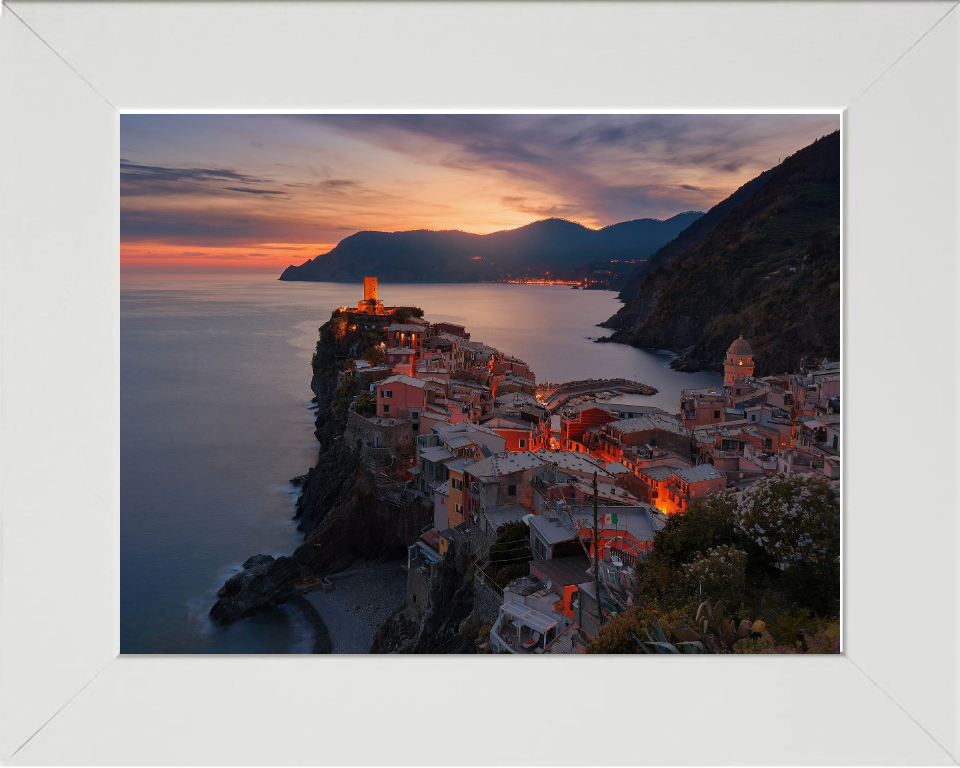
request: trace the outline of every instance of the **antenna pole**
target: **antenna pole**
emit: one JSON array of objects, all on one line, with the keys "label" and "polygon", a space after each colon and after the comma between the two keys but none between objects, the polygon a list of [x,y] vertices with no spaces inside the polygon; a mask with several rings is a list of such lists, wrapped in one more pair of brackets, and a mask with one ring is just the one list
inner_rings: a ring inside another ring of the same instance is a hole
[{"label": "antenna pole", "polygon": [[593,491],[593,564],[595,573],[594,577],[598,611],[598,618],[599,626],[602,626],[604,622],[603,610],[601,600],[599,569],[598,523],[598,489],[597,472],[594,472],[592,485]]}]

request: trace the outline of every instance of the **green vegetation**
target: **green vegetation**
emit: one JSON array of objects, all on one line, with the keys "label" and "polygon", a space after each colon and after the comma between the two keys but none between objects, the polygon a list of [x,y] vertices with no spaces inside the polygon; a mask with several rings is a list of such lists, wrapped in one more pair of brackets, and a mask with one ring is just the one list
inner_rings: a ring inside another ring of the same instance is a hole
[{"label": "green vegetation", "polygon": [[404,323],[411,317],[423,318],[425,312],[421,309],[416,307],[399,307],[390,314],[391,321],[395,323]]},{"label": "green vegetation", "polygon": [[[342,433],[351,402],[360,397],[360,412],[364,415],[373,415],[373,403],[370,396],[360,384],[356,364],[357,360],[364,359],[375,365],[383,362],[384,354],[381,348],[382,333],[374,329],[350,329],[346,314],[336,310],[331,314],[330,320],[319,328],[319,338],[311,361],[314,378],[312,386],[317,395],[319,404],[317,428],[315,434],[323,446]],[[406,317],[423,315],[423,310],[415,307],[403,308],[407,312]],[[340,380],[340,373],[347,374]]]},{"label": "green vegetation", "polygon": [[726,348],[741,332],[749,341],[755,354],[757,376],[796,370],[802,357],[839,357],[840,348],[839,282],[840,278],[840,148],[839,133],[834,133],[797,152],[771,171],[766,182],[741,204],[734,206],[705,237],[647,275],[634,300],[609,322],[619,328],[612,340],[644,347],[690,349],[682,363],[690,368],[703,367],[719,369]]},{"label": "green vegetation", "polygon": [[511,581],[529,574],[529,561],[533,559],[533,553],[529,544],[529,531],[523,522],[513,522],[499,527],[496,542],[491,546],[487,565],[483,571],[502,589]]},{"label": "green vegetation", "polygon": [[374,399],[369,392],[364,391],[356,398],[355,405],[355,410],[360,416],[369,417],[375,415],[376,409],[376,405]]},{"label": "green vegetation", "polygon": [[[706,600],[720,635],[708,625],[697,628],[699,639],[719,652],[834,653],[839,637],[840,562],[839,535],[840,525],[838,488],[824,478],[799,475],[777,475],[739,494],[731,491],[694,500],[685,511],[672,516],[655,536],[648,560],[638,564],[632,608],[612,618],[591,643],[590,652],[643,653],[633,635],[646,642],[646,632],[652,622],[663,628],[668,642],[696,640],[689,632],[669,633],[668,627],[686,627],[686,617],[697,615]],[[760,631],[741,632],[743,622],[760,619]],[[725,640],[734,626],[738,646]]]}]

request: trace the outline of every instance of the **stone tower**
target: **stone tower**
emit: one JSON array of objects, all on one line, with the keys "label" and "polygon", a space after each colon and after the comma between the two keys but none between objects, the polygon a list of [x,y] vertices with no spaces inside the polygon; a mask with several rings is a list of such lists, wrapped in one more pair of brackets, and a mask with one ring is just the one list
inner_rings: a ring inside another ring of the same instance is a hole
[{"label": "stone tower", "polygon": [[364,302],[377,302],[377,277],[364,277]]},{"label": "stone tower", "polygon": [[383,304],[378,300],[377,293],[377,277],[364,277],[364,299],[358,302],[358,312],[370,314],[385,314]]},{"label": "stone tower", "polygon": [[749,344],[741,334],[738,339],[733,342],[727,351],[724,366],[724,386],[729,386],[736,380],[751,377],[754,371],[753,353]]}]

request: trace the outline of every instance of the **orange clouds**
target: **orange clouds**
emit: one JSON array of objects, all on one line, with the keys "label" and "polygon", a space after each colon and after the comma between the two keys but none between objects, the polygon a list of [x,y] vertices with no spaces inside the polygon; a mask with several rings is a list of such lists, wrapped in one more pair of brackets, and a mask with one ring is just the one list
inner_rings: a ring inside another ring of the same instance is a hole
[{"label": "orange clouds", "polygon": [[253,243],[242,246],[202,246],[192,247],[153,241],[123,242],[121,249],[121,266],[134,271],[149,272],[221,270],[226,269],[251,271],[280,272],[290,264],[298,265],[309,259],[332,250],[336,243],[316,244],[290,243]]},{"label": "orange clouds", "polygon": [[479,234],[520,227],[540,218],[563,217],[594,228],[639,218],[665,219],[684,211],[707,210],[747,181],[840,124],[837,115],[441,115],[140,115],[121,116],[121,264],[139,270],[241,269],[276,272],[328,251],[343,238],[362,230],[457,229]]}]

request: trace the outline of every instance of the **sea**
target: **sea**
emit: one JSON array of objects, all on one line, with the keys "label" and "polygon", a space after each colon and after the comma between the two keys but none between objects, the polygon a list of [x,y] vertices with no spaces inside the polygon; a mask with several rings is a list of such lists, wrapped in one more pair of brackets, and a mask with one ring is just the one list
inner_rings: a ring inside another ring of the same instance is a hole
[{"label": "sea", "polygon": [[[311,652],[313,634],[297,608],[288,606],[219,629],[207,618],[218,588],[253,554],[289,554],[302,542],[292,519],[298,490],[289,482],[316,461],[310,361],[320,327],[336,307],[356,304],[362,297],[361,284],[281,282],[273,275],[129,275],[121,278],[121,652],[127,654],[270,654]],[[540,381],[560,382],[591,378],[624,377],[654,386],[658,395],[625,399],[677,411],[681,388],[719,385],[721,376],[710,373],[680,373],[669,368],[671,353],[645,351],[618,344],[596,344],[594,339],[609,332],[596,326],[621,307],[614,292],[513,284],[379,284],[379,297],[385,304],[422,306],[428,319],[465,325],[472,337],[528,362]]]}]

